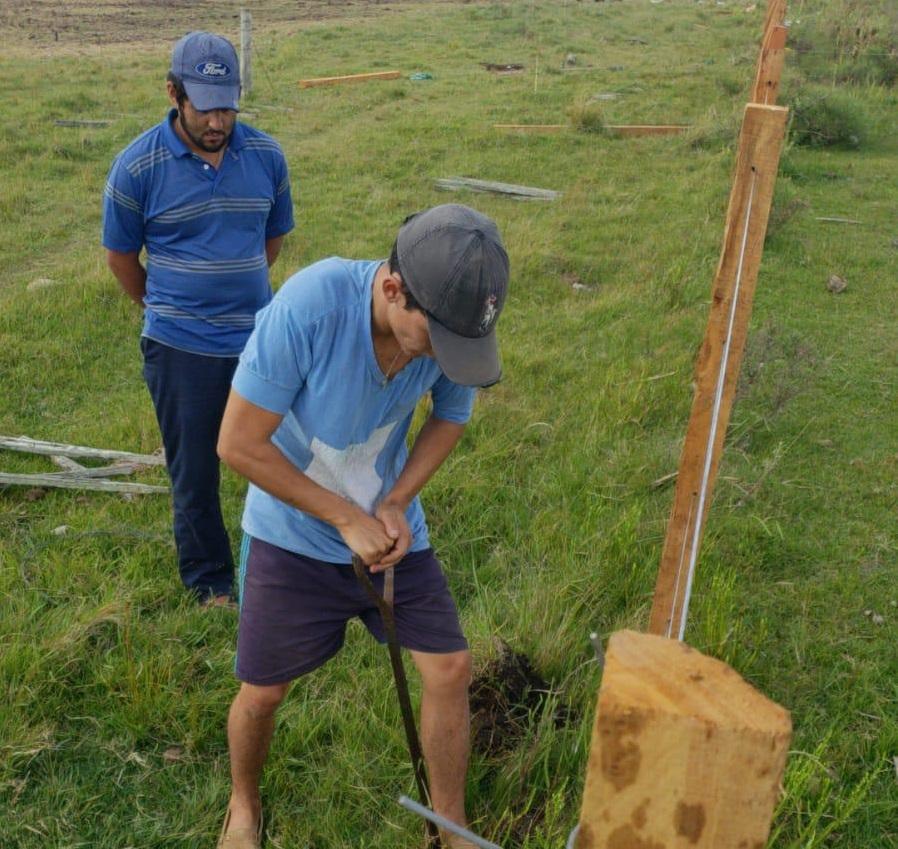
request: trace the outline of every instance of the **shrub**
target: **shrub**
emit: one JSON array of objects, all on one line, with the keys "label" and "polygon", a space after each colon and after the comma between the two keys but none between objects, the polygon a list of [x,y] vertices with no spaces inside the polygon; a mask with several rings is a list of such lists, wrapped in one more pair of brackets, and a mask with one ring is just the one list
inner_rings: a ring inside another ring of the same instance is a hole
[{"label": "shrub", "polygon": [[853,149],[860,148],[866,139],[868,119],[860,104],[847,91],[810,86],[799,91],[792,97],[783,100],[792,106],[790,132],[794,144],[810,147],[830,147]]},{"label": "shrub", "polygon": [[816,0],[806,6],[800,19],[793,25],[789,40],[798,56],[799,65],[812,78],[837,82],[894,86],[898,81],[898,4],[893,0],[825,0]]},{"label": "shrub", "polygon": [[597,103],[589,101],[581,101],[573,104],[567,111],[572,124],[578,131],[590,133],[605,133],[605,122],[602,109]]}]

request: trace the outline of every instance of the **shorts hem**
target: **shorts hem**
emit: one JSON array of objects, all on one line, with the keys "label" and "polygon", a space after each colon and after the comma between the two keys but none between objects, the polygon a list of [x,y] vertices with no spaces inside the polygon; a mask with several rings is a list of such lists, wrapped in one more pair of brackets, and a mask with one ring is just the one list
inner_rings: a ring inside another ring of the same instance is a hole
[{"label": "shorts hem", "polygon": [[313,672],[325,664],[339,653],[341,647],[318,660],[304,663],[287,671],[275,673],[263,676],[257,676],[243,673],[239,668],[235,668],[235,676],[239,681],[255,686],[270,686],[288,683]]},{"label": "shorts hem", "polygon": [[[431,648],[433,647],[424,648],[417,645],[411,645],[400,640],[400,647],[409,651],[414,651],[425,654],[448,654],[457,652],[470,650],[468,641],[465,639],[462,645],[456,648],[450,647]],[[386,640],[382,641],[376,638],[379,644],[386,645]]]}]

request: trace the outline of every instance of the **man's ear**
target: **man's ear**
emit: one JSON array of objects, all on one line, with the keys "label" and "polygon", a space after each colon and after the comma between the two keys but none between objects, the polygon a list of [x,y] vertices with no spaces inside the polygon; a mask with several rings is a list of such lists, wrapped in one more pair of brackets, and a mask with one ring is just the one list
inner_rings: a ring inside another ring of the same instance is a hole
[{"label": "man's ear", "polygon": [[382,288],[384,296],[388,303],[396,301],[403,293],[403,286],[401,277],[398,271],[392,271],[383,279]]},{"label": "man's ear", "polygon": [[174,85],[170,80],[166,80],[166,85],[167,93],[170,99],[171,105],[177,107],[177,99]]}]

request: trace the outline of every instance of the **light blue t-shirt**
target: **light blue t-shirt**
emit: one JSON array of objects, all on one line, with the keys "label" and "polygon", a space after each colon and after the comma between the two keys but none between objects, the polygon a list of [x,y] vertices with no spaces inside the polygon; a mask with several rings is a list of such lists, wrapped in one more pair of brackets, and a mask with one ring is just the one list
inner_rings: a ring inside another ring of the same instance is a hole
[{"label": "light blue t-shirt", "polygon": [[[291,277],[256,318],[256,326],[242,355],[232,384],[237,393],[255,405],[284,416],[272,439],[289,461],[322,486],[349,499],[368,512],[391,490],[407,459],[406,438],[418,399],[430,392],[435,418],[464,424],[470,417],[476,390],[454,384],[443,373],[434,359],[419,356],[387,382],[375,358],[371,328],[372,283],[381,261],[354,261],[331,257],[307,267]],[[242,522],[244,532],[282,548],[327,562],[349,564],[352,555],[334,527],[294,508],[250,484]],[[422,507],[417,497],[405,513],[413,536],[412,552],[430,546]]]}]

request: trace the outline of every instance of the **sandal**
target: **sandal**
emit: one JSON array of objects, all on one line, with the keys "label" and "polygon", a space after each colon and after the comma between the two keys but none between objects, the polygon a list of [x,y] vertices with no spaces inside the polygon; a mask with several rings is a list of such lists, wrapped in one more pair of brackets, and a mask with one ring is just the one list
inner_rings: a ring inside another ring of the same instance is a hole
[{"label": "sandal", "polygon": [[231,815],[230,808],[228,808],[217,845],[217,849],[261,849],[263,826],[263,818],[261,812],[256,829],[244,828],[228,831]]}]

